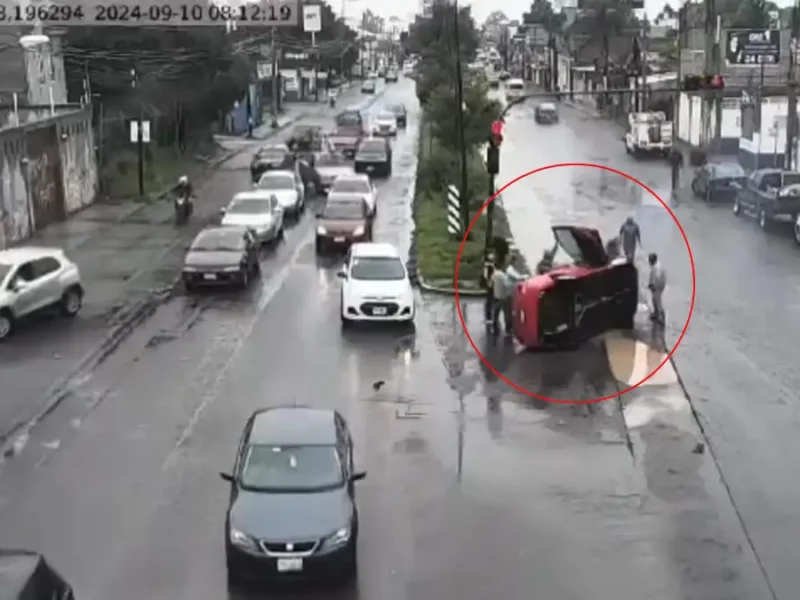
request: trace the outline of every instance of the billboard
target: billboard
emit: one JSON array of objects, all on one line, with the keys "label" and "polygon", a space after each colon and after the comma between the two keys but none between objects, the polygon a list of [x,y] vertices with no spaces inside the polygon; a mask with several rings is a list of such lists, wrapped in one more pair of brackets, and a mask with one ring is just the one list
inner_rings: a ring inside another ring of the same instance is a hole
[{"label": "billboard", "polygon": [[780,61],[780,30],[754,30],[742,30],[728,31],[726,40],[725,57],[727,66],[751,66],[758,67],[762,65],[778,65]]}]

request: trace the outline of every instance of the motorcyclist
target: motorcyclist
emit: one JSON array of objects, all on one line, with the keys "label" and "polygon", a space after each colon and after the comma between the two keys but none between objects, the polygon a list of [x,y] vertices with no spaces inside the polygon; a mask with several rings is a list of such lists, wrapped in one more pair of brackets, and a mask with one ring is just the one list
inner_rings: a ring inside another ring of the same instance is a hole
[{"label": "motorcyclist", "polygon": [[328,91],[328,100],[331,107],[335,107],[338,94],[336,88],[330,88]]},{"label": "motorcyclist", "polygon": [[194,193],[192,185],[189,180],[188,176],[182,175],[179,179],[173,190],[175,194],[176,198],[184,197],[188,200],[194,197]]}]

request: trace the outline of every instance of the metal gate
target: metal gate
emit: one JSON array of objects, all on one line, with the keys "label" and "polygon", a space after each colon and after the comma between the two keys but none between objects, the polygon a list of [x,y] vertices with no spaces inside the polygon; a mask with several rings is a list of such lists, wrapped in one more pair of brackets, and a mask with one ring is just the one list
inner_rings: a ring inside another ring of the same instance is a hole
[{"label": "metal gate", "polygon": [[66,216],[65,212],[60,156],[55,125],[29,129],[26,135],[26,140],[28,164],[27,169],[27,182],[29,189],[29,197],[33,207],[34,222],[32,229],[39,230],[51,223],[64,220]]}]

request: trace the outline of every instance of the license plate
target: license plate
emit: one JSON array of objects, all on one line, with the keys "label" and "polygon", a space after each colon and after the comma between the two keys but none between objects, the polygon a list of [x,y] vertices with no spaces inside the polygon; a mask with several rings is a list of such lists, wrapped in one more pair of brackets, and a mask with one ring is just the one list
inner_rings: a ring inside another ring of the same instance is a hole
[{"label": "license plate", "polygon": [[303,570],[303,558],[278,558],[277,561],[277,568],[278,572],[297,572]]},{"label": "license plate", "polygon": [[335,237],[334,240],[334,242],[339,243],[341,243],[345,241],[345,238],[343,237]]},{"label": "license plate", "polygon": [[387,309],[384,307],[375,307],[373,310],[373,315],[378,316],[385,316],[387,313]]},{"label": "license plate", "polygon": [[374,170],[374,166],[367,166],[366,168],[367,172],[372,172]]},{"label": "license plate", "polygon": [[204,274],[203,278],[206,280],[215,280],[217,279],[217,275],[213,273],[206,273],[208,274]]}]

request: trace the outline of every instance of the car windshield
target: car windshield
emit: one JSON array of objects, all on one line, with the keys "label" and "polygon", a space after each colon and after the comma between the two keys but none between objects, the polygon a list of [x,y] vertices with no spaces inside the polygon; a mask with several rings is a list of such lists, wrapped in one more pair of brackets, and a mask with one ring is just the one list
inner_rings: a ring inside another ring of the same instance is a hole
[{"label": "car windshield", "polygon": [[279,492],[311,491],[344,485],[343,472],[335,447],[331,446],[286,446],[250,445],[246,451],[239,475],[240,486]]},{"label": "car windshield", "polygon": [[271,209],[271,204],[270,200],[266,199],[240,198],[238,199],[235,198],[228,207],[225,214],[258,214],[269,213]]},{"label": "car windshield", "polygon": [[238,251],[244,248],[243,232],[237,229],[230,230],[218,229],[201,232],[197,237],[191,247],[191,251],[195,252],[212,251]]},{"label": "car windshield", "polygon": [[713,175],[720,178],[729,177],[744,177],[745,175],[743,168],[738,163],[722,163],[714,165],[713,170]]},{"label": "car windshield", "polygon": [[523,91],[524,89],[524,84],[517,82],[513,82],[508,84],[508,89],[514,91]]},{"label": "car windshield", "polygon": [[405,279],[405,270],[402,262],[399,258],[391,257],[358,257],[353,259],[350,275],[354,280],[389,281]]},{"label": "car windshield", "polygon": [[317,157],[316,164],[319,166],[342,166],[348,164],[346,159],[343,155],[328,153],[323,153]]},{"label": "car windshield", "polygon": [[0,282],[4,281],[4,280],[11,270],[12,266],[7,264],[1,263],[0,264]]},{"label": "car windshield", "polygon": [[367,181],[355,179],[337,179],[334,184],[331,190],[332,193],[362,193],[367,194],[371,192],[370,185]]},{"label": "car windshield", "polygon": [[362,119],[360,113],[357,111],[346,111],[337,115],[335,122],[337,127],[347,127],[360,126],[362,123]]},{"label": "car windshield", "polygon": [[386,149],[384,143],[379,140],[375,140],[373,141],[367,141],[362,144],[358,152],[366,153],[375,154],[384,154]]},{"label": "car windshield", "polygon": [[294,178],[289,175],[277,175],[273,173],[267,173],[261,177],[256,188],[263,190],[290,190],[294,189]]},{"label": "car windshield", "polygon": [[341,202],[337,201],[326,204],[322,212],[322,218],[334,220],[363,220],[364,216],[364,210],[362,201],[355,202],[351,201]]}]

